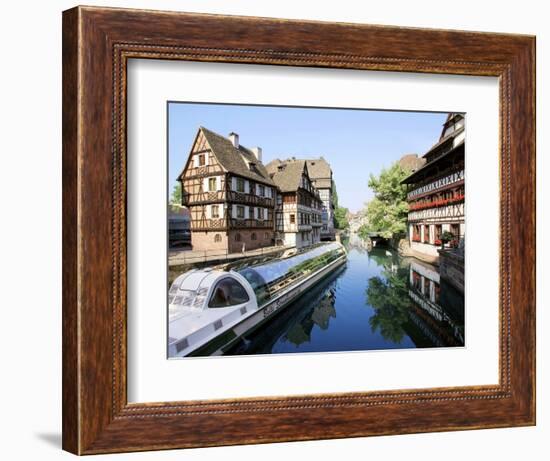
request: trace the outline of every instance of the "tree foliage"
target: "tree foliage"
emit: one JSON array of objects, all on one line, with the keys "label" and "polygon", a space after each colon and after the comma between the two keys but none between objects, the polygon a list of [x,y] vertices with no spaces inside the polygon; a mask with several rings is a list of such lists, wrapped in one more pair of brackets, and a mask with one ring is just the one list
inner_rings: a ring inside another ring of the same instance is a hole
[{"label": "tree foliage", "polygon": [[368,238],[369,230],[367,225],[365,224],[362,224],[358,230],[358,236],[364,240],[365,240]]},{"label": "tree foliage", "polygon": [[349,223],[348,216],[349,211],[347,208],[343,207],[339,207],[335,209],[334,220],[335,228],[342,230],[345,229],[349,227]]},{"label": "tree foliage", "polygon": [[182,203],[182,187],[180,182],[177,182],[172,191],[172,192],[171,196],[169,200],[169,204],[171,208],[176,208],[181,207]]},{"label": "tree foliage", "polygon": [[385,238],[390,238],[396,234],[402,234],[406,232],[406,225],[408,206],[406,199],[406,186],[400,183],[411,173],[396,162],[389,169],[383,169],[378,178],[371,174],[368,185],[375,193],[374,198],[367,204],[366,213],[368,220],[368,224],[366,232],[374,232],[378,233]]},{"label": "tree foliage", "polygon": [[338,196],[336,188],[336,185],[334,181],[332,181],[332,203],[334,207],[334,217],[333,219],[334,223],[334,227],[341,230],[345,229],[349,227],[349,223],[348,216],[349,210],[344,207],[340,207],[338,201]]}]

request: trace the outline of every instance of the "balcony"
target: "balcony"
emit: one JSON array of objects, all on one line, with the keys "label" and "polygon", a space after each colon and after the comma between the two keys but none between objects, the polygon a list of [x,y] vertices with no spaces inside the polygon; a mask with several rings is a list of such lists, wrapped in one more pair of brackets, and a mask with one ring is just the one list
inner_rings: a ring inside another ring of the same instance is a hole
[{"label": "balcony", "polygon": [[182,205],[186,206],[199,205],[214,203],[227,202],[243,204],[251,206],[274,207],[275,203],[273,198],[259,196],[231,191],[227,193],[224,191],[211,191],[192,194],[184,192],[182,199]]},{"label": "balcony", "polygon": [[217,203],[225,201],[225,191],[213,191],[211,192],[207,192],[192,194],[184,192],[182,198],[182,205],[186,206],[193,205],[206,204],[213,203]]},{"label": "balcony", "polygon": [[409,210],[412,211],[427,209],[446,206],[458,203],[463,202],[465,197],[463,193],[454,197],[446,199],[441,199],[433,200],[425,202],[413,203],[409,205]]},{"label": "balcony", "polygon": [[274,224],[273,220],[240,219],[232,218],[227,219],[223,218],[219,218],[217,219],[211,219],[191,220],[191,228],[192,232],[197,231],[210,231],[234,229],[274,229]]},{"label": "balcony", "polygon": [[422,196],[444,190],[450,186],[455,185],[459,183],[464,181],[464,170],[462,170],[453,172],[421,186],[407,193],[407,200],[413,200]]},{"label": "balcony", "polygon": [[273,220],[268,220],[246,219],[238,219],[232,218],[229,220],[231,229],[241,229],[241,228],[245,229],[250,228],[248,229],[257,228],[266,228],[272,229],[274,228],[274,224]]},{"label": "balcony", "polygon": [[219,230],[223,230],[227,228],[227,220],[223,218],[216,219],[211,219],[191,220],[191,228],[192,232],[195,231],[204,231]]},{"label": "balcony", "polygon": [[204,165],[195,168],[191,168],[187,169],[184,175],[184,179],[189,179],[198,177],[202,177],[215,175],[220,174],[224,174],[224,171],[217,165]]},{"label": "balcony", "polygon": [[273,198],[265,197],[233,191],[229,191],[228,196],[228,202],[241,203],[251,205],[267,207],[275,207],[275,201]]}]

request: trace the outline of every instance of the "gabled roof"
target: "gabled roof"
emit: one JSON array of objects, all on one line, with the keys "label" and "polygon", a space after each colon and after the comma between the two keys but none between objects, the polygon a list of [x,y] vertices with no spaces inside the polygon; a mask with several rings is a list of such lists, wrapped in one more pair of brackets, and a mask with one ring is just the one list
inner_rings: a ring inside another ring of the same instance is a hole
[{"label": "gabled roof", "polygon": [[322,157],[315,159],[310,159],[306,160],[309,175],[312,180],[323,179],[330,179],[332,175],[331,167],[327,161]]},{"label": "gabled roof", "polygon": [[282,192],[296,192],[300,186],[302,174],[307,171],[306,161],[300,160],[295,160],[287,162],[282,162],[277,159],[265,165],[269,175]]},{"label": "gabled roof", "polygon": [[268,171],[271,176],[280,165],[287,165],[297,163],[301,165],[305,163],[307,168],[307,172],[310,179],[317,189],[325,188],[330,189],[332,186],[332,173],[330,165],[323,157],[312,159],[297,159],[293,157],[292,158],[283,160],[277,159],[270,162],[267,166]]},{"label": "gabled roof", "polygon": [[[255,181],[274,186],[275,184],[271,179],[265,167],[256,157],[252,151],[241,145],[237,148],[233,146],[232,142],[228,139],[202,126],[198,129],[203,133],[213,153],[223,168],[229,172]],[[255,165],[252,171],[249,166],[250,162]]]}]

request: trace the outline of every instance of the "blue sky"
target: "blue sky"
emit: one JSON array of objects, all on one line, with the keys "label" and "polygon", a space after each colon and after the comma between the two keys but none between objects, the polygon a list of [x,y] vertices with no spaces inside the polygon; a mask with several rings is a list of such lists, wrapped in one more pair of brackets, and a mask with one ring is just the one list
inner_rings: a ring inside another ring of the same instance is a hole
[{"label": "blue sky", "polygon": [[177,177],[185,163],[197,130],[200,125],[227,137],[231,130],[239,134],[241,144],[247,147],[261,146],[264,165],[276,158],[312,158],[322,156],[331,164],[339,198],[339,203],[354,212],[359,211],[374,195],[367,185],[370,173],[375,175],[405,154],[414,153],[422,155],[438,140],[447,113],[406,112],[371,110],[300,108],[276,106],[255,106],[189,103],[169,103],[168,109],[169,125],[169,191],[173,190]]}]

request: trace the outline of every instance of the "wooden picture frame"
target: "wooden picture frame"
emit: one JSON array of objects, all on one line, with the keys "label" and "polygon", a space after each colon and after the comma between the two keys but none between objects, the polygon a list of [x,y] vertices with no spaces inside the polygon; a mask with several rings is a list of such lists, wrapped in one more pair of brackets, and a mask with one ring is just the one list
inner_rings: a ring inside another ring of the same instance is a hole
[{"label": "wooden picture frame", "polygon": [[[86,7],[79,7],[63,12],[63,449],[78,454],[85,454],[301,440],[531,425],[535,424],[535,37],[527,36],[272,19]],[[126,177],[125,160],[126,126],[126,62],[131,58],[207,61],[445,74],[495,76],[500,80],[500,146],[501,184],[499,385],[282,397],[129,404],[126,397]]]}]

